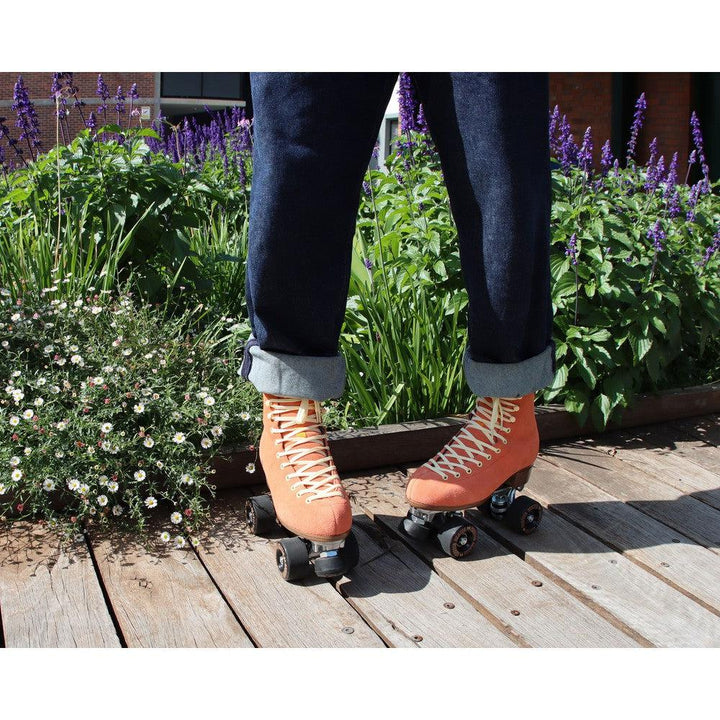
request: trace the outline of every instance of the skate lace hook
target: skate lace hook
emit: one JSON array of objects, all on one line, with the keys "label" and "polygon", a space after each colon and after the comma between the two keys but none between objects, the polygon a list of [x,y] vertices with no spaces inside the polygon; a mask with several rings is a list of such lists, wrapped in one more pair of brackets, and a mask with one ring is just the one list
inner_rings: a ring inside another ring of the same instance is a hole
[{"label": "skate lace hook", "polygon": [[[267,401],[271,408],[270,417],[283,424],[279,429],[271,429],[271,433],[281,433],[285,441],[286,450],[277,452],[277,457],[286,456],[289,462],[283,464],[299,465],[300,469],[286,476],[289,479],[295,477],[299,479],[291,486],[291,491],[302,485],[297,496],[308,495],[305,501],[310,502],[316,499],[343,495],[340,481],[324,437],[320,431],[324,411],[318,401],[305,398],[300,399],[300,404],[294,417],[287,410],[294,410],[298,398],[272,398]],[[306,455],[323,450],[327,452],[325,457],[303,460]],[[320,422],[307,422],[311,403],[314,407],[315,416]],[[303,443],[311,443],[311,447],[299,448]],[[319,469],[312,470],[316,465]],[[320,440],[321,447],[317,447]]]},{"label": "skate lace hook", "polygon": [[[495,440],[499,438],[507,445],[507,440],[500,435],[500,431],[509,432],[506,423],[516,422],[513,413],[518,411],[519,407],[508,398],[490,397],[478,398],[470,420],[443,448],[438,454],[437,459],[432,458],[427,465],[446,479],[445,472],[451,472],[457,476],[453,468],[456,467],[467,472],[466,463],[470,460],[481,466],[482,462],[479,457],[488,459],[492,457],[486,449],[498,454],[499,450],[495,445]],[[470,432],[470,426],[484,434],[488,442],[477,437]],[[466,451],[466,455],[458,454],[458,448]]]}]

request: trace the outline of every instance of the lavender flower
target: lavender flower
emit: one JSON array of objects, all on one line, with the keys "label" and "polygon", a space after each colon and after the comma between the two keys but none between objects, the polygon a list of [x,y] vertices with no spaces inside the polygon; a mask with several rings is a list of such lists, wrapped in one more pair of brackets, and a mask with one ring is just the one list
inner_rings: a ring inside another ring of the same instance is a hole
[{"label": "lavender flower", "polygon": [[88,119],[85,126],[91,130],[94,130],[97,126],[97,122],[95,114],[92,110],[89,115]]},{"label": "lavender flower", "polygon": [[703,139],[699,120],[694,110],[691,115],[691,124],[693,140],[696,148],[698,157],[703,174],[703,181],[701,189],[702,194],[706,194],[710,192],[709,173],[709,168],[706,162]]},{"label": "lavender flower", "polygon": [[101,74],[98,75],[96,94],[101,98],[101,103],[98,107],[98,112],[103,112],[104,124],[107,124],[107,101],[110,97],[110,92]]},{"label": "lavender flower", "polygon": [[364,192],[367,196],[370,196],[372,192],[370,184],[366,181],[363,181],[362,187]]},{"label": "lavender flower", "polygon": [[118,125],[120,124],[120,115],[125,113],[125,96],[123,92],[122,86],[118,86],[116,93],[116,101],[115,109],[117,113],[117,117]]},{"label": "lavender flower", "polygon": [[670,198],[668,204],[668,214],[670,218],[674,218],[679,216],[681,212],[680,199],[679,191],[675,189]]},{"label": "lavender flower", "polygon": [[601,168],[601,173],[604,178],[607,175],[613,163],[613,157],[611,149],[610,141],[609,139],[602,145],[601,162],[600,160]]},{"label": "lavender flower", "polygon": [[686,218],[688,222],[695,222],[695,209],[702,189],[703,181],[701,181],[692,186],[688,200],[688,210],[686,214]]},{"label": "lavender flower", "polygon": [[647,105],[644,91],[636,101],[634,118],[631,130],[631,136],[628,143],[627,154],[627,163],[634,159],[634,155],[639,132],[642,127],[644,120],[644,115],[647,108]]},{"label": "lavender flower", "polygon": [[35,159],[37,153],[40,149],[39,130],[39,126],[36,112],[33,104],[30,100],[21,75],[19,76],[14,88],[14,98],[11,109],[16,112],[17,119],[15,124],[21,131],[18,137],[19,141],[26,140],[30,153],[31,158]]},{"label": "lavender flower", "polygon": [[657,166],[657,154],[658,150],[657,145],[657,139],[655,136],[649,146],[650,154],[647,165],[647,170],[646,181],[644,185],[645,192],[653,193],[657,187],[659,183],[661,175]]},{"label": "lavender flower", "polygon": [[557,157],[560,152],[560,144],[558,140],[558,135],[560,123],[560,115],[559,106],[556,105],[551,113],[549,121],[549,139],[551,154]]},{"label": "lavender flower", "polygon": [[368,270],[372,269],[373,265],[372,261],[368,258],[364,258],[363,261],[363,262],[365,266]]},{"label": "lavender flower", "polygon": [[592,173],[593,159],[592,155],[593,151],[593,143],[591,131],[591,127],[588,127],[585,131],[582,144],[577,157],[579,167],[587,173]]},{"label": "lavender flower", "polygon": [[653,227],[648,230],[647,235],[648,239],[653,240],[653,246],[656,252],[660,252],[664,249],[660,241],[666,239],[666,234],[662,228],[660,220],[658,219]]},{"label": "lavender flower", "polygon": [[400,73],[398,87],[399,119],[401,132],[409,132],[418,129],[417,123],[418,103],[412,79],[409,73]]},{"label": "lavender flower", "polygon": [[666,200],[671,196],[676,189],[677,181],[678,153],[674,152],[671,162],[665,181],[665,186],[663,195]]},{"label": "lavender flower", "polygon": [[578,158],[578,148],[574,141],[573,136],[570,131],[570,125],[565,115],[563,115],[560,126],[559,137],[559,142],[560,148],[559,153],[562,170],[566,176],[572,166],[577,164]]},{"label": "lavender flower", "polygon": [[574,232],[571,236],[565,251],[565,255],[571,258],[572,265],[577,265],[577,237]]}]

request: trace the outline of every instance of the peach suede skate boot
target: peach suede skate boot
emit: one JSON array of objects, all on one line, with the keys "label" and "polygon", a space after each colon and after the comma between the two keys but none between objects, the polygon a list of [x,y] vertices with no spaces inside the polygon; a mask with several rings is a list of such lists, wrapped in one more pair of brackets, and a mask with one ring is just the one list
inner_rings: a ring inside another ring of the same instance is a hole
[{"label": "peach suede skate boot", "polygon": [[526,484],[539,450],[539,436],[534,413],[534,392],[518,398],[478,397],[468,422],[439,452],[410,475],[405,495],[411,508],[403,524],[404,531],[415,537],[425,537],[433,530],[443,529],[449,517],[462,533],[452,540],[460,540],[461,548],[445,547],[439,534],[442,547],[456,558],[469,553],[477,538],[477,531],[467,523],[460,523],[460,511],[475,507],[488,511],[495,517],[505,516],[513,528],[528,535],[537,528],[542,512],[541,505],[529,498],[515,498],[515,493]]},{"label": "peach suede skate boot", "polygon": [[271,528],[275,520],[297,537],[280,541],[277,553],[278,568],[286,580],[301,579],[313,569],[318,576],[326,577],[342,574],[352,568],[358,561],[357,541],[351,533],[352,515],[349,499],[342,485],[329,448],[326,430],[322,423],[323,411],[318,401],[305,398],[289,397],[263,393],[263,432],[260,440],[259,455],[271,496],[255,496],[246,502],[246,517],[253,532],[260,533]]}]

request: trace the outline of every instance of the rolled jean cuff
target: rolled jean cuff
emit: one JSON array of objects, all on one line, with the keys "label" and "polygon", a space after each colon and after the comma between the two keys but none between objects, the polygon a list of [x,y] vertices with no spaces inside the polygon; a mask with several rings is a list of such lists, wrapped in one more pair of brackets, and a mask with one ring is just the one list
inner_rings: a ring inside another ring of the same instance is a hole
[{"label": "rolled jean cuff", "polygon": [[544,388],[552,383],[555,375],[554,364],[555,347],[553,342],[537,355],[516,363],[488,363],[471,360],[468,346],[464,349],[463,364],[466,382],[475,395],[482,397],[511,397],[516,398]]},{"label": "rolled jean cuff", "polygon": [[340,397],[344,391],[346,380],[346,364],[344,356],[340,353],[335,356],[302,356],[264,350],[260,348],[256,339],[251,335],[244,348],[243,359],[239,374],[254,385],[258,391],[271,394],[312,399],[320,401]]}]

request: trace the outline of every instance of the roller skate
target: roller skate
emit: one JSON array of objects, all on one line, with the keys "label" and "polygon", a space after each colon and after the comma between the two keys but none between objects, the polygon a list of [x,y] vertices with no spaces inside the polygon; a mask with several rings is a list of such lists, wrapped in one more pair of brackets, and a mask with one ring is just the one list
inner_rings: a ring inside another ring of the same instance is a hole
[{"label": "roller skate", "polygon": [[529,479],[530,472],[539,450],[539,437],[534,412],[534,392],[518,398],[478,397],[469,421],[436,455],[411,474],[405,495],[411,507],[401,524],[402,532],[416,539],[436,538],[445,553],[456,559],[470,555],[478,540],[478,528],[465,519],[463,511],[475,507],[497,518],[503,518],[511,528],[522,534],[530,534],[538,528],[542,515],[542,505],[526,496],[517,497]]},{"label": "roller skate", "polygon": [[335,577],[346,573],[357,564],[359,557],[357,540],[351,531],[352,515],[349,499],[342,485],[329,449],[326,430],[322,423],[323,411],[318,401],[263,393],[263,431],[260,441],[260,459],[271,494],[252,497],[245,502],[245,519],[254,534],[263,535],[280,525],[295,536],[280,540],[276,552],[278,570],[286,581],[300,580],[313,572],[320,577]]}]

